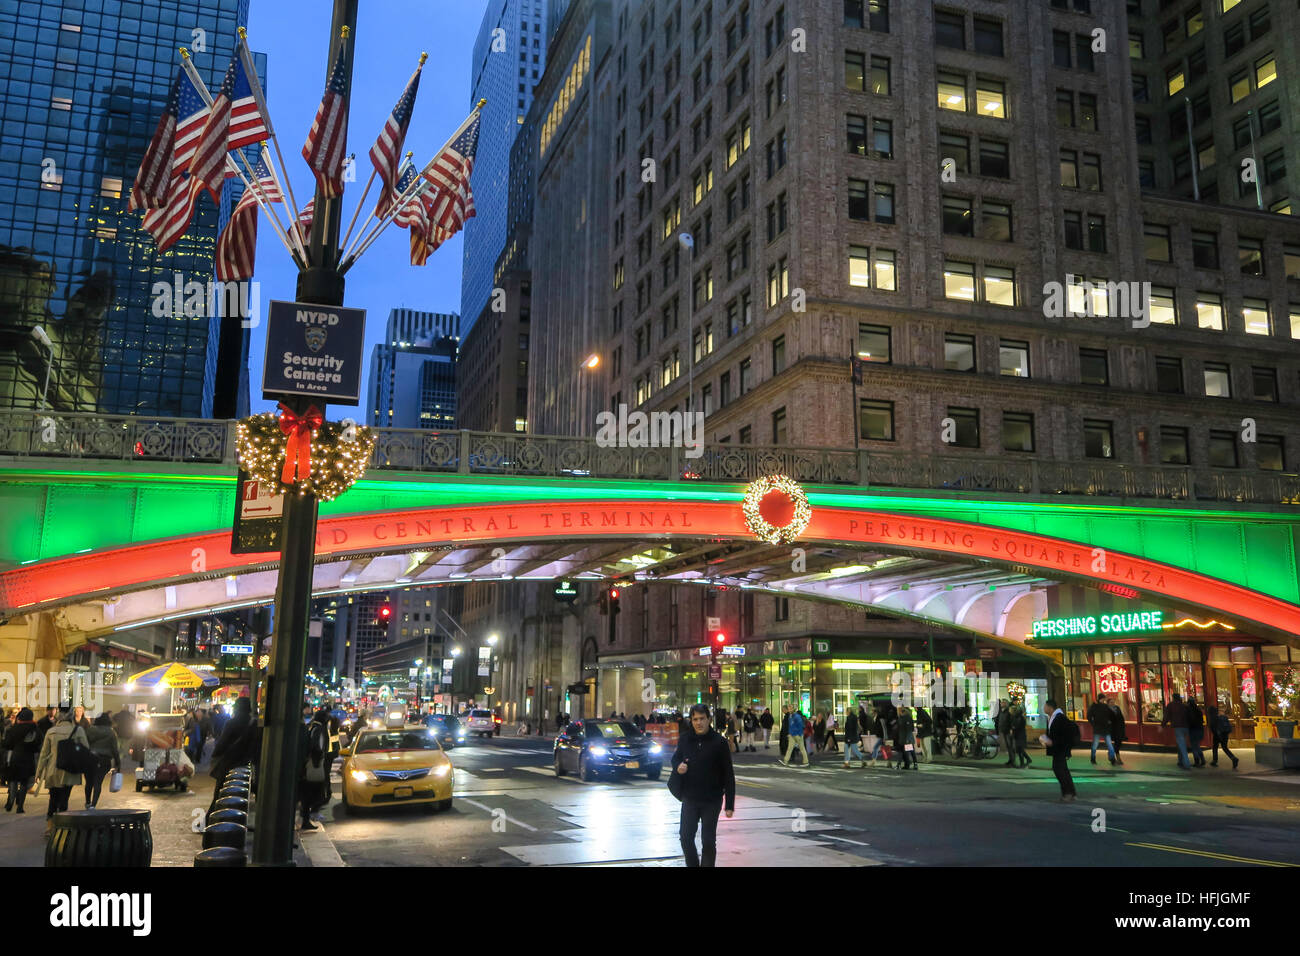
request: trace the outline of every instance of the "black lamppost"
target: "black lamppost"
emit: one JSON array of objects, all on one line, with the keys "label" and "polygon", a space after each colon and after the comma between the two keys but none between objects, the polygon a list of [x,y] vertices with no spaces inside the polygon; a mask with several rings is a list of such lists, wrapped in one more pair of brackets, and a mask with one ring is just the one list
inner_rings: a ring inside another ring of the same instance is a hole
[{"label": "black lamppost", "polygon": [[[303,756],[301,748],[303,698],[318,506],[315,494],[285,494],[279,579],[276,596],[275,631],[268,674],[261,756],[258,773],[257,824],[254,832],[253,861],[256,865],[291,866],[298,778]],[[309,268],[299,271],[296,301],[328,306],[343,306],[344,280],[338,269],[342,197],[325,198],[318,180],[310,242]],[[327,77],[336,59],[339,43],[354,42],[359,0],[334,0],[330,47],[326,63]],[[295,415],[304,416],[314,401],[307,398],[285,398],[282,403]],[[344,89],[351,90],[353,56],[344,56]]]}]

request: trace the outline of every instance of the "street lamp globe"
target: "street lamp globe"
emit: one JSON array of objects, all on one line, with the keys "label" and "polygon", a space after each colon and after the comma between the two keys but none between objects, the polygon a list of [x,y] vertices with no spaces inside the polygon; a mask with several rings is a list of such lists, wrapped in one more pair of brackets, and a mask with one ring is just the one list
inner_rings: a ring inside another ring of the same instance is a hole
[{"label": "street lamp globe", "polygon": [[453,657],[459,656],[461,652],[461,648],[458,646],[453,646],[451,649],[451,653]]},{"label": "street lamp globe", "polygon": [[494,633],[490,635],[487,639],[487,643],[494,646],[498,643],[499,639],[498,635]]}]

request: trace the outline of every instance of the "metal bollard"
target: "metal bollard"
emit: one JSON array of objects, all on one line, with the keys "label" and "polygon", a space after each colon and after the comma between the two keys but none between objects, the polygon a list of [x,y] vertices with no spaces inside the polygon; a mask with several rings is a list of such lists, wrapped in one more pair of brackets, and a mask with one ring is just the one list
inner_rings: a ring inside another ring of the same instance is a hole
[{"label": "metal bollard", "polygon": [[246,828],[239,824],[231,822],[212,823],[203,830],[203,846],[205,850],[216,847],[228,847],[243,851],[245,846],[247,834]]},{"label": "metal bollard", "polygon": [[246,854],[241,850],[224,846],[219,846],[203,850],[194,857],[194,868],[222,867],[244,867],[247,862]]}]

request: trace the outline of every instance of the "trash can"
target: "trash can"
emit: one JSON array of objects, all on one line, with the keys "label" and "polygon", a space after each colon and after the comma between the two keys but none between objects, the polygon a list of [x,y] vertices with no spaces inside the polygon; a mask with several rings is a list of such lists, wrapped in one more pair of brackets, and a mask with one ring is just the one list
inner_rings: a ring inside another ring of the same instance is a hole
[{"label": "trash can", "polygon": [[44,866],[49,867],[150,867],[153,846],[150,826],[151,810],[125,810],[117,811],[63,811],[55,815],[53,829],[46,847]]}]

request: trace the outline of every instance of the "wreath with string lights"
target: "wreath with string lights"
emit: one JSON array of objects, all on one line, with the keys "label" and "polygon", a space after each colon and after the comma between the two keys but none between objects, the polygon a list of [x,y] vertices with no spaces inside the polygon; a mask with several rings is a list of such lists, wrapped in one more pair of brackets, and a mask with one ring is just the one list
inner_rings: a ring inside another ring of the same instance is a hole
[{"label": "wreath with string lights", "polygon": [[1009,681],[1006,686],[1009,700],[1012,703],[1022,703],[1026,695],[1026,689],[1024,684],[1017,681]]},{"label": "wreath with string lights", "polygon": [[811,510],[806,494],[797,482],[783,474],[758,478],[748,485],[742,507],[748,529],[758,538],[771,544],[787,544],[797,539],[809,525]]},{"label": "wreath with string lights", "polygon": [[366,472],[376,441],[374,433],[364,426],[324,421],[322,413],[315,406],[298,416],[281,404],[279,414],[264,413],[240,420],[237,424],[236,448],[240,464],[251,476],[272,486],[280,493],[312,494],[324,501],[332,501],[353,485]]}]

